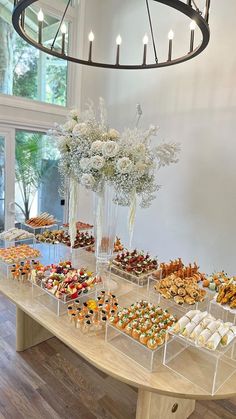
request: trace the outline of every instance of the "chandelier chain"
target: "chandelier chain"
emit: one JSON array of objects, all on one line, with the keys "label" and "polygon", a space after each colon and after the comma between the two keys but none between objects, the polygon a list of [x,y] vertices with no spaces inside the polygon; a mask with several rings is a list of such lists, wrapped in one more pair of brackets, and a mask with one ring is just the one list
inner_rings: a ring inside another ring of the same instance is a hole
[{"label": "chandelier chain", "polygon": [[154,34],[152,22],[150,10],[149,4],[148,0],[146,0],[146,5],[147,9],[148,17],[150,28],[152,40],[153,47],[154,53],[154,55],[156,63],[158,63],[158,59],[156,47],[154,36]]},{"label": "chandelier chain", "polygon": [[58,28],[55,35],[51,46],[51,50],[53,49],[58,35],[61,28],[62,24],[64,20],[68,9],[71,2],[71,0],[68,0],[68,2],[65,9],[63,14]]}]

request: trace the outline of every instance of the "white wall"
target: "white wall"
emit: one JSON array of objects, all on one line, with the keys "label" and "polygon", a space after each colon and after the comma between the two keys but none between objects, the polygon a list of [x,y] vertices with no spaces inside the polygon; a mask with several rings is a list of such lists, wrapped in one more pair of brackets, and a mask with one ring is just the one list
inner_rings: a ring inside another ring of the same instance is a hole
[{"label": "white wall", "polygon": [[[135,72],[86,68],[83,73],[83,103],[90,97],[97,102],[99,96],[103,96],[108,104],[111,125],[121,128],[133,122],[136,104],[141,103],[144,112],[143,127],[156,122],[161,128],[157,140],[168,139],[180,142],[182,147],[181,159],[178,165],[162,169],[158,174],[158,181],[163,186],[151,208],[147,210],[138,210],[134,238],[134,245],[157,254],[162,260],[182,256],[186,262],[197,260],[203,269],[209,272],[216,269],[223,269],[235,275],[236,213],[236,89],[235,84],[236,71],[235,28],[236,0],[213,0],[211,11],[211,41],[206,51],[194,60],[171,68]],[[98,58],[100,50],[102,56],[114,57],[113,41],[119,31],[123,37],[122,52],[124,58],[131,60],[135,55],[134,51],[139,50],[141,55],[141,38],[147,26],[143,25],[144,17],[143,4],[133,0],[119,2],[112,0],[113,13],[106,2],[99,2],[100,7],[96,8],[97,3],[89,0],[86,15],[86,32],[93,28],[96,37],[94,47]],[[184,42],[186,28],[179,19],[175,25],[173,20],[176,41]],[[119,230],[122,237],[127,240],[126,217],[127,211],[121,210]],[[168,30],[166,20],[160,14],[158,30]],[[129,34],[135,48],[128,50]],[[128,17],[132,23],[127,26]]]}]

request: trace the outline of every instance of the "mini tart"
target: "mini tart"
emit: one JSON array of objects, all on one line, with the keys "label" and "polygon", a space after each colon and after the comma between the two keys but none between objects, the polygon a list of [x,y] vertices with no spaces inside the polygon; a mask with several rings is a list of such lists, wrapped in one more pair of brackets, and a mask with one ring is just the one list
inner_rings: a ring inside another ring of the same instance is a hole
[{"label": "mini tart", "polygon": [[140,322],[136,319],[132,320],[131,320],[130,324],[131,324],[133,328],[134,328],[138,327],[139,323]]},{"label": "mini tart", "polygon": [[124,329],[124,332],[129,335],[131,336],[133,331],[133,327],[132,327],[131,323],[130,323],[126,325]]},{"label": "mini tart", "polygon": [[164,344],[165,340],[165,336],[162,334],[157,334],[156,336],[155,334],[155,339],[157,343],[158,346],[160,346]]},{"label": "mini tart", "polygon": [[124,315],[122,318],[122,320],[126,326],[130,321],[130,320],[128,316],[129,315]]},{"label": "mini tart", "polygon": [[142,333],[140,329],[133,329],[132,333],[132,337],[136,340],[139,340],[141,333]]},{"label": "mini tart", "polygon": [[125,324],[121,318],[116,324],[116,327],[119,329],[123,329],[125,326]]},{"label": "mini tart", "polygon": [[120,319],[116,316],[111,316],[109,319],[110,323],[112,324],[116,324],[119,320]]},{"label": "mini tart", "polygon": [[145,346],[147,343],[147,342],[150,338],[147,333],[141,333],[140,337],[139,338],[140,343],[144,344]]},{"label": "mini tart", "polygon": [[147,347],[150,349],[155,350],[158,346],[157,340],[154,338],[152,338],[148,340],[147,343]]}]

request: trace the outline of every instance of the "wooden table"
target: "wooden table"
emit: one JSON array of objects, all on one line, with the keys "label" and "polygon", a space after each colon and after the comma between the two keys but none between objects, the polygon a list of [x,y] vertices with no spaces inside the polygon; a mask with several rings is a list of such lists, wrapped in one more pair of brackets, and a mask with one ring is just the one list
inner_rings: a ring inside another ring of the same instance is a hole
[{"label": "wooden table", "polygon": [[234,374],[226,384],[212,397],[208,395],[190,383],[162,365],[155,374],[148,372],[131,360],[127,362],[127,358],[105,343],[103,334],[90,337],[83,334],[70,323],[67,316],[59,317],[45,307],[33,297],[31,284],[20,284],[11,280],[0,279],[0,292],[16,305],[16,351],[23,351],[48,339],[55,336],[75,352],[93,365],[107,374],[138,389],[138,397],[136,419],[167,419],[172,418],[185,419],[195,410],[195,401],[199,399],[222,399],[234,397],[236,393],[236,378]]}]

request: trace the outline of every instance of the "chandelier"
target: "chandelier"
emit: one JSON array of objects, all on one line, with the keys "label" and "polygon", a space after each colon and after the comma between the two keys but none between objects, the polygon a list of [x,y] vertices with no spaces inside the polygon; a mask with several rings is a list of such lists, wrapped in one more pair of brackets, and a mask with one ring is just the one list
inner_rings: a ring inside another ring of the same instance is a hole
[{"label": "chandelier", "polygon": [[[105,68],[122,69],[129,69],[133,70],[140,69],[146,69],[164,67],[184,62],[193,58],[200,54],[208,45],[210,37],[209,20],[210,0],[205,0],[205,6],[203,10],[198,9],[197,0],[152,0],[158,3],[163,4],[175,10],[189,18],[189,32],[188,49],[185,54],[179,57],[173,57],[174,32],[171,29],[168,34],[167,43],[167,50],[165,60],[160,60],[158,56],[151,13],[149,5],[149,0],[145,0],[148,20],[150,28],[151,38],[151,47],[153,50],[153,62],[147,62],[147,52],[149,40],[146,34],[143,38],[143,51],[139,63],[133,64],[126,64],[121,61],[122,43],[122,39],[120,35],[117,36],[113,63],[99,62],[93,60],[94,35],[92,31],[88,34],[88,44],[87,59],[84,59],[70,55],[66,47],[67,26],[65,22],[66,16],[71,0],[68,1],[65,8],[56,31],[51,45],[45,45],[43,41],[44,21],[44,14],[41,8],[37,16],[38,23],[37,40],[33,39],[27,32],[25,26],[25,16],[29,7],[39,0],[14,0],[14,8],[12,16],[13,25],[18,34],[27,42],[43,52],[68,61],[85,65]],[[196,45],[195,31],[198,26],[202,34],[200,43]],[[61,40],[60,48],[55,46],[59,35]]]}]

